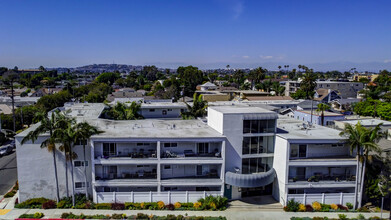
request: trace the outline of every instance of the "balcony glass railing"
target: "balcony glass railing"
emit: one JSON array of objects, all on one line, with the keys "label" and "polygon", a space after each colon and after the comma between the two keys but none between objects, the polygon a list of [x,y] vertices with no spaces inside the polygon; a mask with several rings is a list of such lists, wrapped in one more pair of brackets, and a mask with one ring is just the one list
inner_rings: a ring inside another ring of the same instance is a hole
[{"label": "balcony glass railing", "polygon": [[116,153],[101,153],[95,152],[95,159],[100,159],[119,158],[135,158],[139,159],[146,158],[157,158],[157,155],[156,150],[147,150],[145,151],[136,151],[128,153],[124,153],[120,152]]},{"label": "balcony glass railing", "polygon": [[132,173],[128,173],[126,172],[118,174],[119,173],[104,173],[106,174],[98,173],[95,176],[96,181],[97,180],[108,180],[127,179],[156,179],[157,177],[157,173],[152,171],[153,172],[147,171],[137,171],[139,172]]},{"label": "balcony glass railing", "polygon": [[336,174],[332,175],[320,174],[316,174],[318,175],[306,176],[302,175],[290,176],[289,178],[289,182],[305,181],[308,182],[328,182],[333,181],[331,182],[350,181],[355,181],[355,175],[346,175],[342,174],[340,175]]},{"label": "balcony glass railing", "polygon": [[185,150],[183,151],[178,153],[178,152],[169,151],[167,150],[161,154],[161,158],[189,158],[200,157],[217,158],[221,158],[221,153],[217,151],[213,152],[205,153],[196,153],[192,150]]}]

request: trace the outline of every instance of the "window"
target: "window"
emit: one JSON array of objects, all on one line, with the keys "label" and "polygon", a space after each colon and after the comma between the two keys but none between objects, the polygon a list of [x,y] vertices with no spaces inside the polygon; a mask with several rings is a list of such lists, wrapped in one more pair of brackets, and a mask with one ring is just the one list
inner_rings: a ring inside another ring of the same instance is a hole
[{"label": "window", "polygon": [[243,133],[261,133],[274,132],[275,128],[275,120],[244,120],[243,123]]},{"label": "window", "polygon": [[199,154],[205,154],[209,153],[209,143],[198,143],[198,145],[197,149]]},{"label": "window", "polygon": [[167,109],[167,111],[172,111],[172,109]]},{"label": "window", "polygon": [[197,165],[196,170],[197,168],[197,176],[201,176],[202,174],[202,165]]},{"label": "window", "polygon": [[171,169],[171,166],[169,165],[164,165],[164,169]]},{"label": "window", "polygon": [[79,167],[88,166],[88,161],[83,161],[85,162],[81,161],[74,161],[74,165],[75,167]]},{"label": "window", "polygon": [[155,112],[155,109],[149,109],[149,112]]},{"label": "window", "polygon": [[260,158],[246,158],[242,160],[242,174],[250,174],[255,173],[266,172],[270,170],[272,168],[273,164],[273,157],[262,157]]},{"label": "window", "polygon": [[150,146],[150,143],[138,143],[135,145],[140,146]]},{"label": "window", "polygon": [[[75,182],[75,188],[78,189],[85,188],[85,182]],[[87,182],[87,187],[89,187],[89,182]]]},{"label": "window", "polygon": [[162,110],[162,115],[167,115],[167,110]]},{"label": "window", "polygon": [[307,145],[291,145],[290,150],[290,158],[304,158],[306,157]]},{"label": "window", "polygon": [[177,147],[177,143],[164,143],[164,147],[166,148],[171,147]]},{"label": "window", "polygon": [[274,137],[272,136],[261,136],[259,137],[244,137],[243,139],[242,152],[243,155],[250,154],[255,154],[270,153],[274,153]]},{"label": "window", "polygon": [[87,145],[87,140],[77,140],[75,143],[75,145]]},{"label": "window", "polygon": [[103,155],[106,156],[112,156],[116,155],[116,143],[103,143]]}]

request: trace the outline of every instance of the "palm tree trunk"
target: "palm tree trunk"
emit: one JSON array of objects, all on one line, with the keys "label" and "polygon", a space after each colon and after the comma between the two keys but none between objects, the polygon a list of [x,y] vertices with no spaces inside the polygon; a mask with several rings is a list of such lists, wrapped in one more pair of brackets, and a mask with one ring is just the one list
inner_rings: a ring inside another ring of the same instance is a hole
[{"label": "palm tree trunk", "polygon": [[358,171],[360,170],[359,167],[359,151],[357,147],[357,157],[356,172],[355,185],[354,200],[354,209],[358,208],[357,207],[357,201],[358,197],[357,199],[358,193],[358,181],[360,172]]},{"label": "palm tree trunk", "polygon": [[361,174],[361,179],[360,194],[358,204],[358,208],[360,208],[362,204],[363,193],[364,185],[365,176],[366,162],[366,157],[364,156],[363,166]]},{"label": "palm tree trunk", "polygon": [[68,178],[68,163],[66,153],[65,151],[65,171],[66,187],[66,193],[67,197],[69,197],[69,193]]},{"label": "palm tree trunk", "polygon": [[322,109],[321,120],[322,126],[324,126],[324,112]]},{"label": "palm tree trunk", "polygon": [[85,153],[85,143],[83,143],[83,160],[84,168],[85,184],[85,190],[86,198],[88,201],[89,196],[88,198],[88,194],[87,179],[87,174],[85,160],[86,162]]},{"label": "palm tree trunk", "polygon": [[53,149],[53,156],[54,168],[55,176],[56,192],[56,199],[58,203],[60,198],[59,193],[58,177],[57,171],[56,158],[56,154],[55,156],[56,152],[55,151],[57,150]]},{"label": "palm tree trunk", "polygon": [[72,155],[73,157],[73,153],[71,148],[70,151],[70,157],[71,167],[71,171],[72,187],[72,203],[74,207],[75,205],[75,191],[74,184],[75,186],[74,177],[73,162]]}]

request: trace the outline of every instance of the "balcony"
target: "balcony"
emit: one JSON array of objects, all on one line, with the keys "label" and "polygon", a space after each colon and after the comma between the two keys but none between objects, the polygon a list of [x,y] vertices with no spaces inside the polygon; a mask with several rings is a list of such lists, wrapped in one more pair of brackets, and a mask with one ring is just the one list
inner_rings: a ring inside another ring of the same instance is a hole
[{"label": "balcony", "polygon": [[313,183],[320,182],[329,182],[333,183],[340,182],[354,182],[355,180],[355,175],[331,175],[316,174],[318,175],[308,176],[298,175],[293,177],[289,177],[289,182],[315,182]]},{"label": "balcony", "polygon": [[105,181],[109,180],[126,179],[156,179],[157,177],[157,172],[155,171],[145,171],[141,170],[133,173],[129,172],[124,172],[120,174],[114,173],[110,173],[106,174],[98,173],[95,175],[95,179],[98,180]]},{"label": "balcony", "polygon": [[217,150],[213,152],[205,153],[194,153],[193,150],[184,150],[179,153],[167,150],[165,152],[161,154],[161,158],[205,158],[209,159],[212,158],[221,158],[221,152],[220,152]]}]

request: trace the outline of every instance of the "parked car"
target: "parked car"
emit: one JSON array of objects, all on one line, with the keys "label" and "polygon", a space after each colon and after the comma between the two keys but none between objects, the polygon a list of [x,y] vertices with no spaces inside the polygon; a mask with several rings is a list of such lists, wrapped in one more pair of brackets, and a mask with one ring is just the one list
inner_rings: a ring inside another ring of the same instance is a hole
[{"label": "parked car", "polygon": [[0,148],[0,156],[4,156],[9,154],[12,153],[13,148],[12,147],[11,145],[7,145]]},{"label": "parked car", "polygon": [[15,140],[12,140],[10,144],[11,147],[14,148],[16,147]]}]

